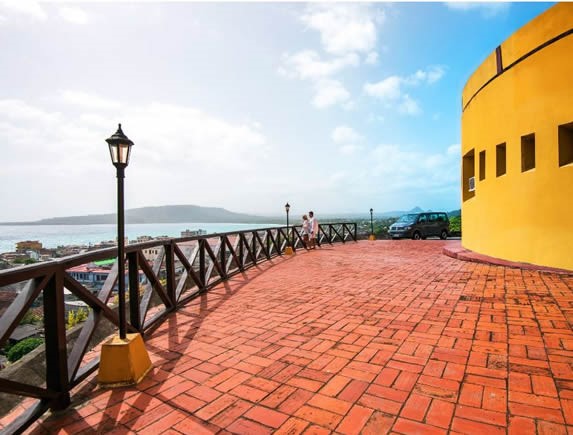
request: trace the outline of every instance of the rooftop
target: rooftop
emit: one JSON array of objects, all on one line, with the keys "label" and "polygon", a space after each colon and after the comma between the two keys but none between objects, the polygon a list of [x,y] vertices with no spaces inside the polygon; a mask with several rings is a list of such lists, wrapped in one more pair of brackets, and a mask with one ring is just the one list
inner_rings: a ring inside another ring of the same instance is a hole
[{"label": "rooftop", "polygon": [[340,244],[264,262],[214,288],[171,316],[145,341],[155,368],[136,388],[106,390],[98,387],[93,376],[72,395],[73,407],[59,414],[42,418],[27,432],[36,433],[130,433],[312,433],[444,433],[449,430],[462,433],[563,433],[573,430],[573,276],[460,261],[442,254],[442,248],[457,242],[402,240]]}]

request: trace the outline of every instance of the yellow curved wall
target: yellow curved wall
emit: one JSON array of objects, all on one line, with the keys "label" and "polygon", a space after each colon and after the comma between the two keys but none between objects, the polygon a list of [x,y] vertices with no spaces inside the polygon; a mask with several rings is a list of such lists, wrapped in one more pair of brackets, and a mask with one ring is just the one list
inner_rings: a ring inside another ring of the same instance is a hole
[{"label": "yellow curved wall", "polygon": [[[498,75],[496,51],[492,53],[468,80],[462,95],[462,157],[474,151],[473,169],[470,160],[465,159],[462,164],[462,246],[473,251],[498,258],[573,270],[573,163],[559,166],[559,126],[573,123],[573,32],[540,48],[543,44],[573,29],[573,3],[559,3],[524,26],[500,46],[502,69]],[[522,136],[535,134],[535,168],[522,172]],[[496,145],[506,143],[506,175],[496,176]],[[485,150],[485,179],[480,180],[480,152]],[[475,192],[468,193],[468,175],[475,174]],[[570,150],[567,145],[561,150]],[[529,53],[528,57],[518,60]]]}]

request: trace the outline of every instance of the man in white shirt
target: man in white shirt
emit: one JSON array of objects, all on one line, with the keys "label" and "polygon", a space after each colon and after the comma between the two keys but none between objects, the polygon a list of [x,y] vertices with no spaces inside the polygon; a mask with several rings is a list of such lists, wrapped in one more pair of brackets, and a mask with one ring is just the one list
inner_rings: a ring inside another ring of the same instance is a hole
[{"label": "man in white shirt", "polygon": [[318,221],[314,216],[313,210],[309,212],[310,232],[310,247],[311,249],[315,249],[317,242],[318,235],[319,231],[319,225]]}]

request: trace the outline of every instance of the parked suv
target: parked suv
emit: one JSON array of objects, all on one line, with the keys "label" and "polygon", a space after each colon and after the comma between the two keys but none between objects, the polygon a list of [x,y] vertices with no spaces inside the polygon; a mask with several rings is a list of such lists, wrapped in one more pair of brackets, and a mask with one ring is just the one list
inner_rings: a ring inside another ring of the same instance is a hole
[{"label": "parked suv", "polygon": [[449,219],[447,213],[443,212],[425,212],[423,213],[416,213],[403,215],[393,224],[389,227],[389,234],[393,239],[402,238],[411,238],[416,240],[423,239],[430,236],[436,236],[446,240],[449,234]]}]

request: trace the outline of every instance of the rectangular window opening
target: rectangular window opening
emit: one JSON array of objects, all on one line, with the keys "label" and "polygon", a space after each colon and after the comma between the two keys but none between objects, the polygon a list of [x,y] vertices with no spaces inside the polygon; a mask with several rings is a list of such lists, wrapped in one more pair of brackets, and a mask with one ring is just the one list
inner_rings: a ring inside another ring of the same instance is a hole
[{"label": "rectangular window opening", "polygon": [[506,174],[506,143],[503,143],[496,146],[496,176],[498,177],[503,175]]},{"label": "rectangular window opening", "polygon": [[535,168],[535,134],[530,134],[521,137],[521,164],[522,172],[524,172]]},{"label": "rectangular window opening", "polygon": [[573,122],[571,123],[558,126],[559,158],[559,167],[564,166],[573,163]]},{"label": "rectangular window opening", "polygon": [[463,202],[475,196],[475,189],[470,189],[471,183],[475,175],[475,166],[474,151],[473,149],[467,153],[463,156],[462,163],[462,169],[463,191]]},{"label": "rectangular window opening", "polygon": [[486,154],[485,150],[479,153],[479,180],[481,181],[485,179],[486,177]]}]

